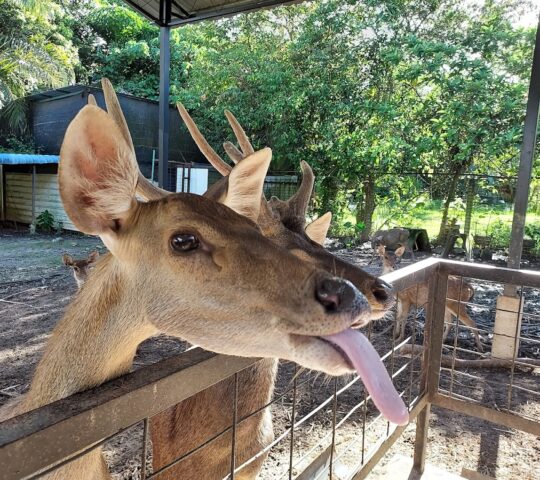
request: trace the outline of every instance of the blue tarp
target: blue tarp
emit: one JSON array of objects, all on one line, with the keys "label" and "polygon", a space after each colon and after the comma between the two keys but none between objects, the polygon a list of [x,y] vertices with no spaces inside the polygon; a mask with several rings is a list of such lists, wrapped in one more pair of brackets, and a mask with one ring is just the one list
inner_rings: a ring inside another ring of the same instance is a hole
[{"label": "blue tarp", "polygon": [[9,165],[21,165],[44,164],[58,164],[59,156],[55,155],[22,154],[6,153],[0,153],[0,164]]}]

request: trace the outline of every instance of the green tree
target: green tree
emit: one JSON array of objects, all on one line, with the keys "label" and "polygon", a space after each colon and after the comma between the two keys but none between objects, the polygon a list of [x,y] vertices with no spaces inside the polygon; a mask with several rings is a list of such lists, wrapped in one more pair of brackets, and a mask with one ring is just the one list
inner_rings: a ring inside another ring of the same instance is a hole
[{"label": "green tree", "polygon": [[26,128],[26,118],[25,103],[16,100],[35,90],[65,85],[73,80],[73,68],[77,61],[76,51],[62,33],[60,25],[64,12],[59,5],[51,1],[38,2],[10,0],[0,0],[0,114],[15,132],[22,133]]}]

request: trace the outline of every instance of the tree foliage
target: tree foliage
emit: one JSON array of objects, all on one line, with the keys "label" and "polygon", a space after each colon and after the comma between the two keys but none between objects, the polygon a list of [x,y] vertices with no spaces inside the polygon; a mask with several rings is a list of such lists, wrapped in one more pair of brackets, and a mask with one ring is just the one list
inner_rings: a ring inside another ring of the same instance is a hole
[{"label": "tree foliage", "polygon": [[65,11],[57,3],[47,0],[38,2],[15,0],[0,0],[0,109],[2,109],[2,119],[6,120],[17,133],[25,130],[25,107],[23,103],[13,101],[37,89],[61,86],[74,80],[74,67],[78,60],[76,51],[65,34],[62,23]]},{"label": "tree foliage", "polygon": [[[300,159],[308,161],[317,172],[317,210],[332,210],[338,217],[352,209],[356,214],[356,223],[368,235],[375,205],[404,205],[415,200],[415,179],[400,175],[404,172],[446,172],[444,183],[433,185],[449,209],[455,192],[451,179],[467,172],[510,175],[516,171],[534,36],[534,29],[520,27],[516,19],[532,5],[516,0],[486,0],[478,3],[462,0],[322,0],[180,28],[171,32],[171,99],[184,102],[216,150],[231,134],[222,111],[232,109],[251,136],[255,146],[272,146],[274,153],[273,169],[297,170]],[[30,27],[25,16],[37,15],[28,2],[23,12],[0,13],[14,38],[22,37],[54,60],[49,77],[33,77],[22,86],[10,86],[11,98],[61,81],[53,75],[75,75],[79,82],[94,82],[107,75],[119,90],[154,99],[158,98],[159,72],[159,30],[120,1],[80,0],[69,2],[46,0],[50,7]],[[40,36],[46,25],[54,32],[53,38]],[[0,0],[14,10],[18,0]],[[0,79],[13,77],[2,76],[2,47],[0,42]],[[18,33],[32,29],[32,35]]]}]

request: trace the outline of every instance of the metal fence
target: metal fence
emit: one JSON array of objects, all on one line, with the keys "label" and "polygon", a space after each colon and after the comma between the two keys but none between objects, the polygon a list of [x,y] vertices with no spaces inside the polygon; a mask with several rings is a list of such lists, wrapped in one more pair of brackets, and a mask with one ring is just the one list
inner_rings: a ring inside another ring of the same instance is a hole
[{"label": "metal fence", "polygon": [[[129,443],[132,449],[119,460],[109,454],[109,467],[116,472],[130,472],[126,478],[181,478],[177,469],[214,442],[225,439],[227,450],[228,478],[240,478],[252,463],[268,454],[260,478],[284,479],[365,478],[406,429],[388,423],[377,411],[359,379],[324,378],[298,369],[293,363],[283,363],[272,399],[250,412],[243,412],[241,395],[247,394],[239,387],[243,373],[262,360],[217,355],[195,348],[180,355],[141,369],[87,392],[81,393],[0,423],[0,471],[5,479],[36,478],[88,453],[100,446]],[[429,259],[386,275],[397,291],[414,299],[415,312],[408,316],[404,339],[394,341],[394,322],[372,322],[367,333],[391,374],[395,385],[409,408],[411,421],[417,420],[414,465],[421,471],[426,457],[430,407],[434,405],[540,436],[540,422],[523,406],[540,400],[540,387],[530,372],[538,363],[540,341],[536,334],[540,324],[535,306],[540,296],[540,273]],[[167,458],[156,468],[150,438],[153,416],[222,381],[234,382],[232,402],[221,413],[226,419],[224,428],[191,449],[174,458]],[[515,333],[515,347],[509,359],[499,361],[503,372],[485,374],[483,361],[470,335],[477,327],[486,348],[493,338],[493,318],[501,308],[495,298],[504,284],[518,285],[520,326]],[[238,449],[237,436],[243,424],[268,408],[273,410],[275,439],[252,458],[243,459]],[[444,314],[447,303],[467,303],[476,327],[468,327]],[[467,281],[476,288],[475,298],[463,302],[448,288],[449,278],[460,285]],[[445,321],[455,330],[443,344]]]}]

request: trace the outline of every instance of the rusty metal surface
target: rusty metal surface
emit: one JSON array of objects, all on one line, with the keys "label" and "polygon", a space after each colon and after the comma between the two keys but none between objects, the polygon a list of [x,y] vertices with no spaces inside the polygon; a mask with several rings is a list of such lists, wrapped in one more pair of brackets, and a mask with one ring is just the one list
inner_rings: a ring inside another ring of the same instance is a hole
[{"label": "rusty metal surface", "polygon": [[430,331],[429,338],[427,373],[427,388],[428,396],[431,397],[437,392],[439,383],[440,367],[442,352],[442,345],[446,304],[446,298],[448,278],[441,270],[438,270],[430,283],[430,291],[429,296],[432,300],[430,305],[428,322]]},{"label": "rusty metal surface", "polygon": [[127,427],[176,404],[229,376],[254,364],[256,359],[222,356],[199,349],[193,349],[181,355],[168,359],[114,380],[99,387],[67,398],[0,423],[0,471],[6,480],[20,478],[33,474],[113,435]]}]

